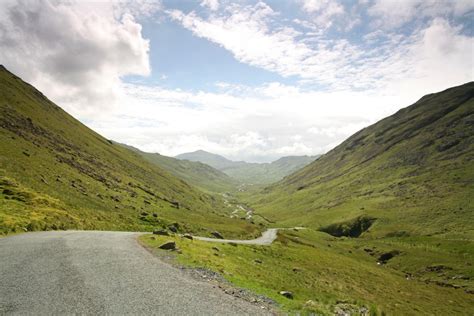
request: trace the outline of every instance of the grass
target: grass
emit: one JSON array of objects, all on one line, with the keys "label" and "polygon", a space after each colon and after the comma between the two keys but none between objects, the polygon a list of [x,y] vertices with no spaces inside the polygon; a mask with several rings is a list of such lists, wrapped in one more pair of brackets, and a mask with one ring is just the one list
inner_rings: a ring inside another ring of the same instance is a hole
[{"label": "grass", "polygon": [[[421,314],[450,314],[469,315],[474,307],[471,295],[464,290],[473,290],[473,268],[468,264],[474,262],[472,242],[457,243],[445,240],[429,239],[396,238],[366,242],[358,239],[336,238],[321,232],[311,230],[287,231],[280,232],[276,242],[270,246],[258,246],[219,244],[186,239],[175,236],[140,236],[141,242],[148,247],[155,249],[166,240],[174,239],[183,253],[175,256],[177,263],[193,267],[204,267],[219,273],[237,286],[246,288],[275,300],[283,311],[292,312],[331,314],[337,309],[355,312],[365,308],[375,314],[402,315]],[[394,249],[400,250],[400,254],[383,265],[377,265],[378,254]],[[429,267],[433,267],[433,259],[439,265],[445,266],[444,276],[433,275]],[[436,285],[437,278],[441,278],[445,282],[456,282],[461,288]],[[294,293],[294,299],[287,299],[278,293],[284,290]],[[452,279],[452,276],[470,277],[470,280]],[[376,254],[369,254],[365,249],[372,249]]]}]

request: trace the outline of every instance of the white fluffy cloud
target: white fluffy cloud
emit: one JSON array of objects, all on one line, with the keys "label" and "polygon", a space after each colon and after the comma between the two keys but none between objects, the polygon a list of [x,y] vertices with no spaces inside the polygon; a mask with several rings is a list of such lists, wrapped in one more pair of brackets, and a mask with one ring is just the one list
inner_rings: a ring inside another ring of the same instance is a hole
[{"label": "white fluffy cloud", "polygon": [[[399,82],[421,82],[420,77],[428,80],[422,85],[428,89],[434,90],[472,80],[473,54],[472,37],[463,34],[461,29],[442,17],[435,17],[439,5],[434,1],[431,6],[423,2],[414,1],[404,6],[399,14],[389,8],[394,2],[376,2],[368,8],[368,12],[388,21],[385,15],[391,12],[398,20],[411,19],[418,10],[410,11],[411,6],[422,6],[433,11],[429,15],[434,17],[408,34],[375,30],[358,41],[343,32],[337,37],[312,32],[307,34],[289,25],[280,25],[280,14],[264,3],[260,2],[254,5],[233,5],[215,14],[203,17],[192,11],[187,14],[178,10],[169,11],[169,15],[196,36],[203,38],[218,44],[230,52],[241,62],[280,74],[286,77],[295,76],[301,79],[301,83],[318,84],[334,89],[381,90],[396,91],[400,86]],[[329,12],[344,14],[344,7],[336,2],[303,0],[303,7],[307,12],[316,14],[315,18],[331,21],[328,17]],[[449,12],[466,13],[470,6],[448,2]],[[296,24],[307,27],[312,23],[295,19]],[[408,11],[410,16],[400,17]],[[449,73],[446,78],[446,70],[449,66]]]},{"label": "white fluffy cloud", "polygon": [[[74,113],[99,113],[99,109],[113,106],[120,97],[120,77],[131,74],[148,75],[150,71],[149,60],[149,42],[141,36],[141,26],[130,13],[123,11],[119,5],[124,3],[101,2],[93,4],[89,2],[51,1],[46,0],[28,0],[2,4],[0,11],[0,59],[8,68],[36,86],[51,98]],[[150,12],[151,7],[142,7],[140,13]],[[139,12],[132,7],[127,7],[129,12]]]},{"label": "white fluffy cloud", "polygon": [[460,16],[464,15],[474,9],[474,1],[470,0],[446,0],[442,1],[436,0],[402,0],[398,1],[392,0],[377,0],[368,8],[368,13],[375,18],[374,24],[379,27],[382,27],[387,29],[401,26],[415,19],[423,19],[429,17],[450,16],[448,15]]}]

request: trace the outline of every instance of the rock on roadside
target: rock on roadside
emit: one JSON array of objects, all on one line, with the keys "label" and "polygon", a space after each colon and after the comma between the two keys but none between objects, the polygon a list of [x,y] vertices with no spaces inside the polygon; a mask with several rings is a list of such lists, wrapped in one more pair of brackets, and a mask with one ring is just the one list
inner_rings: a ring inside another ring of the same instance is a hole
[{"label": "rock on roadside", "polygon": [[221,233],[217,232],[219,231],[214,231],[210,234],[212,235],[216,238],[220,239],[224,239],[224,238]]},{"label": "rock on roadside", "polygon": [[160,249],[169,250],[175,250],[176,248],[176,243],[173,241],[168,241],[159,246]]}]

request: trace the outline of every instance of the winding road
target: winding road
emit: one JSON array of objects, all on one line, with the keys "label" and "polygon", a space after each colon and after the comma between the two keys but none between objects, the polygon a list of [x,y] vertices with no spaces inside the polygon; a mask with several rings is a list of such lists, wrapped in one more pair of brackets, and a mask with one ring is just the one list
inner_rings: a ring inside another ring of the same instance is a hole
[{"label": "winding road", "polygon": [[[0,239],[0,315],[20,314],[49,315],[67,314],[162,315],[266,315],[270,313],[257,304],[253,304],[225,293],[208,282],[196,280],[182,271],[163,262],[151,254],[137,243],[136,238],[141,233],[85,231],[57,231],[49,232],[27,233]],[[258,240],[258,244],[269,244],[276,236],[276,230],[269,230]],[[241,243],[252,243],[252,241],[230,241]]]},{"label": "winding road", "polygon": [[194,239],[211,242],[228,243],[242,244],[253,245],[269,245],[273,243],[273,242],[277,237],[277,233],[279,229],[280,228],[271,228],[263,232],[263,233],[261,237],[255,239],[249,240],[235,240],[223,239],[211,238],[205,237],[193,236]]}]

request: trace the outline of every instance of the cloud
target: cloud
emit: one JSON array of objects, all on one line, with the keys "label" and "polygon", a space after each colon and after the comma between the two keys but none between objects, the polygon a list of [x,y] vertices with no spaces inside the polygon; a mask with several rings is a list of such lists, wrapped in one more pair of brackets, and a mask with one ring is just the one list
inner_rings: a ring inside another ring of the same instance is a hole
[{"label": "cloud", "polygon": [[301,0],[303,10],[309,13],[314,15],[316,24],[325,28],[329,28],[332,24],[335,17],[343,15],[345,12],[344,6],[337,1],[333,0]]},{"label": "cloud", "polygon": [[124,95],[118,107],[105,118],[87,120],[87,124],[107,137],[131,144],[146,151],[172,155],[202,149],[217,153],[236,160],[259,161],[267,161],[277,159],[283,155],[318,154],[328,150],[328,144],[337,144],[357,130],[395,111],[397,104],[407,104],[407,100],[392,96],[369,96],[362,92],[326,92],[304,91],[294,86],[270,83],[255,87],[240,86],[238,91],[230,84],[220,84],[220,91],[214,92],[197,91],[193,92],[154,86],[145,86],[134,84],[122,84]]},{"label": "cloud", "polygon": [[201,6],[209,8],[211,11],[215,11],[219,9],[219,1],[217,0],[203,0],[200,4]]},{"label": "cloud", "polygon": [[[149,41],[141,36],[141,26],[130,13],[120,14],[120,9],[107,2],[96,3],[92,8],[90,3],[69,2],[69,1],[30,0],[15,2],[3,5],[0,14],[0,59],[11,70],[37,87],[55,101],[74,113],[98,113],[97,108],[105,108],[113,106],[120,97],[120,77],[131,74],[146,75],[150,74],[149,57]],[[152,10],[148,7],[145,11]]]},{"label": "cloud", "polygon": [[[444,81],[444,86],[458,84],[463,80],[472,80],[473,59],[468,55],[473,53],[472,37],[463,34],[463,30],[445,18],[437,17],[426,21],[418,27],[400,32],[374,31],[357,40],[342,31],[337,34],[323,32],[314,32],[318,27],[306,20],[295,19],[291,20],[299,27],[283,24],[280,14],[264,3],[260,2],[254,5],[232,5],[212,15],[203,17],[192,11],[186,14],[178,10],[168,11],[169,15],[196,36],[211,41],[231,52],[238,61],[276,73],[284,77],[295,77],[300,79],[300,84],[313,86],[316,84],[328,90],[383,90],[392,93],[400,81],[410,82],[423,77],[432,83],[431,90],[441,88],[432,78],[445,78],[445,65],[455,65],[448,77],[452,80]],[[310,13],[327,14],[331,12],[343,14],[345,10],[342,6],[338,9],[332,8],[338,2],[318,1],[303,1],[303,8]],[[414,1],[403,7],[399,13],[392,13],[398,18],[404,19],[405,12],[410,15],[405,18],[410,19],[413,13],[410,8],[417,12],[419,7],[431,8],[429,16],[435,16],[438,11],[438,2],[433,2],[431,6]],[[389,12],[389,6],[384,2],[378,2],[368,8],[370,13],[379,12],[380,19],[385,18],[381,12]],[[461,6],[450,4],[451,12],[466,12],[470,5]],[[301,28],[313,28],[309,36]],[[441,40],[453,44],[441,47]],[[428,36],[433,32],[440,36]],[[431,67],[426,69],[427,59]],[[457,67],[462,63],[465,67]]]},{"label": "cloud", "polygon": [[409,22],[416,19],[430,18],[451,16],[461,16],[468,13],[474,9],[474,2],[471,0],[454,0],[450,1],[424,0],[404,0],[400,1],[386,0],[376,0],[368,9],[368,14],[376,18],[373,25],[387,29],[400,27]]}]

